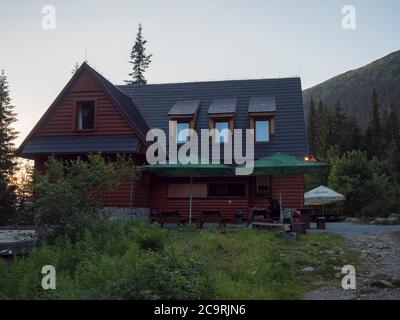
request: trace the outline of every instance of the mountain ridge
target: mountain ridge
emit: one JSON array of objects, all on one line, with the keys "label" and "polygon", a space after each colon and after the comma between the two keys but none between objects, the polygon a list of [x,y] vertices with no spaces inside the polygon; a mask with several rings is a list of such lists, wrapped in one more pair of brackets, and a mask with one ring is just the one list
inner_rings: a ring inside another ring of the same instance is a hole
[{"label": "mountain ridge", "polygon": [[359,68],[347,71],[303,91],[305,111],[308,112],[310,101],[312,96],[317,102],[320,98],[328,107],[333,108],[339,99],[342,108],[348,115],[353,116],[359,121],[361,128],[365,129],[367,126],[373,88],[377,90],[381,110],[387,110],[393,105],[400,109],[400,50],[391,53],[385,56]]}]

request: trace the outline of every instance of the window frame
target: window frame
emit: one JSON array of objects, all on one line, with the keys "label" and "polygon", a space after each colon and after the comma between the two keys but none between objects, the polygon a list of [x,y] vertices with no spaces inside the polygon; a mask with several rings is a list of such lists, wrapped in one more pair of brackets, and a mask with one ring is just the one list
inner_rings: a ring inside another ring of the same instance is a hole
[{"label": "window frame", "polygon": [[[249,114],[250,125],[250,129],[254,129],[254,140],[255,144],[268,144],[273,143],[274,138],[275,134],[275,113],[262,113],[258,114]],[[269,140],[267,141],[257,141],[256,138],[256,122],[258,121],[268,121],[269,123]]]},{"label": "window frame", "polygon": [[212,138],[212,143],[217,144],[222,144],[229,143],[232,141],[232,137],[234,132],[235,122],[235,114],[209,114],[209,129],[210,131],[214,129],[216,129],[216,123],[219,122],[227,122],[228,124],[228,128],[230,131],[228,135],[228,141],[221,142],[216,140],[216,137],[213,133]]},{"label": "window frame", "polygon": [[[190,131],[189,133],[186,138],[188,138],[184,141],[179,141],[178,138],[179,137],[178,126],[180,124],[187,124],[188,126],[187,130],[188,129],[189,130],[191,129],[191,125],[190,120],[180,119],[182,120],[176,120],[175,129],[174,136],[175,134],[175,140],[176,144],[181,145],[179,144],[184,144],[188,142],[189,142],[190,138]],[[183,129],[184,130],[187,128]]]},{"label": "window frame", "polygon": [[172,129],[172,134],[170,131],[169,133],[170,137],[172,135],[175,141],[176,146],[177,145],[183,145],[189,141],[182,142],[178,142],[177,138],[177,124],[185,122],[189,123],[189,129],[194,130],[195,130],[196,121],[196,117],[180,116],[173,116],[175,117],[170,117],[168,121],[168,127]]},{"label": "window frame", "polygon": [[[217,124],[220,123],[226,123],[227,125],[227,129],[231,131],[229,132],[232,132],[230,121],[227,119],[218,119],[214,120],[214,129],[217,130]],[[228,132],[228,135],[226,137],[226,141],[224,135],[218,137],[220,138],[224,138],[224,140],[222,142],[219,138],[218,142],[217,140],[214,142],[223,144],[225,143],[229,143],[230,139],[230,134],[232,134]]]},{"label": "window frame", "polygon": [[[255,142],[258,143],[269,143],[271,140],[271,123],[270,118],[257,118],[255,119],[254,120],[254,128]],[[259,122],[263,122],[268,123],[268,135],[267,140],[257,140],[257,123]]]},{"label": "window frame", "polygon": [[[231,198],[235,199],[246,198],[248,194],[247,185],[246,183],[234,182],[225,182],[223,183],[208,183],[207,186],[207,198],[212,199],[231,199]],[[210,189],[211,185],[224,185],[226,188],[227,194],[225,195],[211,195],[210,193]],[[229,195],[229,185],[242,185],[244,188],[244,195],[237,196],[231,195]]]},{"label": "window frame", "polygon": [[[76,99],[74,100],[73,121],[73,131],[80,133],[91,132],[95,131],[99,128],[97,126],[98,118],[98,102],[96,97],[87,97],[80,99]],[[89,129],[79,129],[79,123],[78,119],[79,111],[79,103],[84,103],[86,102],[92,102],[94,105],[94,111],[93,128]]]},{"label": "window frame", "polygon": [[271,196],[272,194],[272,176],[261,176],[263,177],[267,177],[269,186],[268,192],[266,193],[259,192],[259,190],[258,188],[260,184],[259,183],[259,176],[256,176],[255,179],[255,192],[256,196]]}]

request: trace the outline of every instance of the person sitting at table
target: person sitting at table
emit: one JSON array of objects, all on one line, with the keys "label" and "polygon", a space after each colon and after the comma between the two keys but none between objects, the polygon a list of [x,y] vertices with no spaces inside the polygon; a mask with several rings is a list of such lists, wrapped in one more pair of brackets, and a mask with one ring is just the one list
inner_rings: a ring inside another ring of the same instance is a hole
[{"label": "person sitting at table", "polygon": [[274,219],[280,218],[281,212],[280,208],[280,204],[278,200],[274,199],[271,197],[268,198],[270,204],[269,205],[268,209],[272,212],[272,215]]}]

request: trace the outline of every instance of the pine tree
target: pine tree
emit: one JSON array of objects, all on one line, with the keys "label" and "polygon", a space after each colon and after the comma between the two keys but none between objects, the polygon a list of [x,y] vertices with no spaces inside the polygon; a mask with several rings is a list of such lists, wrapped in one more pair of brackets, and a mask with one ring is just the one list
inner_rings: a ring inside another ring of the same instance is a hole
[{"label": "pine tree", "polygon": [[307,122],[307,128],[308,140],[310,152],[313,156],[317,154],[317,131],[318,121],[315,102],[312,96],[311,98],[309,110]]},{"label": "pine tree", "polygon": [[345,126],[345,132],[344,145],[342,151],[343,152],[345,152],[350,151],[354,149],[356,150],[360,150],[362,145],[362,139],[361,129],[358,122],[355,117],[351,117],[347,119]]},{"label": "pine tree", "polygon": [[151,61],[152,54],[146,55],[145,50],[145,46],[147,42],[143,37],[142,32],[142,26],[140,23],[139,25],[135,43],[132,49],[130,56],[131,60],[128,62],[133,65],[133,69],[129,76],[133,79],[124,81],[129,84],[146,84],[147,82],[144,76],[144,73],[149,66]]},{"label": "pine tree", "polygon": [[387,157],[392,169],[393,173],[398,173],[400,170],[400,126],[399,121],[398,106],[395,101],[393,101],[391,107],[389,114],[385,123],[385,137],[387,149]]},{"label": "pine tree", "polygon": [[317,111],[318,115],[317,138],[318,136],[317,143],[317,156],[323,159],[326,159],[328,150],[329,150],[333,143],[333,124],[332,117],[333,119],[332,113],[323,102],[322,100],[319,100]]},{"label": "pine tree", "polygon": [[382,126],[378,100],[378,96],[376,90],[374,89],[372,94],[371,101],[371,106],[369,118],[369,122],[366,134],[366,149],[369,156],[371,158],[373,157],[382,158],[382,149],[383,151],[382,145],[383,141]]},{"label": "pine tree", "polygon": [[9,90],[7,78],[3,69],[0,74],[0,213],[7,214],[11,214],[15,213],[15,187],[11,185],[11,178],[14,173],[16,165],[14,153],[15,147],[13,141],[17,136],[17,132],[12,128],[12,124],[16,121],[16,116],[9,94]]},{"label": "pine tree", "polygon": [[338,100],[334,108],[332,116],[332,132],[331,143],[338,146],[340,152],[343,152],[345,147],[346,131],[347,116],[345,112],[344,113],[341,107],[340,100]]},{"label": "pine tree", "polygon": [[393,141],[391,140],[396,140],[398,139],[400,134],[399,122],[398,105],[397,107],[394,101],[391,106],[390,111],[384,121],[384,136],[386,141],[388,145]]}]

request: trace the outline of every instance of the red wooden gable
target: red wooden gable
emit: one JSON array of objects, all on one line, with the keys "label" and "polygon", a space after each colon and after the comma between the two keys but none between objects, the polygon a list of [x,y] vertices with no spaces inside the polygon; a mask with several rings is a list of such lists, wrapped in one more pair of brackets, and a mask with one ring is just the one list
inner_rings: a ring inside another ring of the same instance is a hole
[{"label": "red wooden gable", "polygon": [[[131,134],[135,132],[102,88],[85,69],[74,82],[67,88],[66,92],[56,105],[53,106],[34,134],[34,136],[76,135],[77,134],[109,135],[118,134]],[[75,130],[75,114],[74,110],[76,102],[82,100],[95,100],[96,104],[96,130],[89,133],[83,133]]]}]

